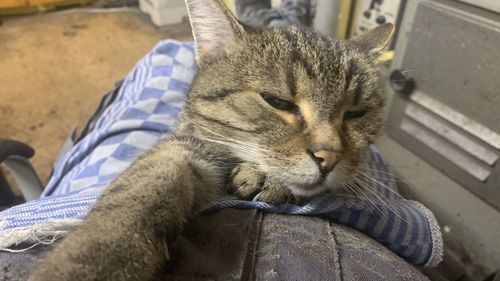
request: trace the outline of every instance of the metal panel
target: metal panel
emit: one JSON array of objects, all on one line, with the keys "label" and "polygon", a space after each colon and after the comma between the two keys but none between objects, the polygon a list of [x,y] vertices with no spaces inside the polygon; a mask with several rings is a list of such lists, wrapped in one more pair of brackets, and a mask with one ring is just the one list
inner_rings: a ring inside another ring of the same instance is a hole
[{"label": "metal panel", "polygon": [[450,122],[497,149],[500,149],[500,134],[498,134],[467,116],[428,96],[418,91],[410,95],[410,99],[415,102]]},{"label": "metal panel", "polygon": [[[408,71],[408,75],[415,80],[417,90],[409,96],[395,95],[393,98],[387,131],[390,136],[480,197],[500,210],[500,166],[497,161],[500,155],[500,93],[500,79],[492,78],[500,72],[500,56],[496,53],[500,42],[500,15],[495,14],[456,2],[452,6],[441,5],[450,1],[429,2],[423,0],[416,9],[411,28],[406,38],[406,42],[398,42],[396,49],[396,58],[392,67]],[[400,124],[405,116],[415,118],[413,109],[409,105],[426,110],[435,121],[422,119],[416,120],[434,134],[439,135],[439,140],[447,142],[447,146],[454,148],[449,152],[458,154],[452,156],[438,153],[409,132],[401,129]],[[472,161],[480,160],[485,162],[484,168],[488,170],[489,176],[465,169],[464,164],[455,162],[464,154]],[[403,52],[398,51],[398,46],[403,46]],[[463,43],[468,42],[464,49]],[[444,133],[447,128],[452,130]],[[464,138],[470,141],[463,142]]]},{"label": "metal panel", "polygon": [[500,13],[500,1],[496,0],[458,0],[464,2],[480,7],[494,11],[498,13]]},{"label": "metal panel", "polygon": [[471,155],[491,166],[495,164],[498,159],[498,155],[493,151],[471,138],[457,131],[450,126],[415,106],[416,105],[409,104],[405,110],[405,114],[422,125],[439,135],[451,143],[457,146]]},{"label": "metal panel", "polygon": [[[479,10],[483,13],[468,13],[463,9],[457,9],[431,2],[420,5],[415,20],[408,45],[401,68],[407,72],[416,82],[418,91],[425,94],[483,125],[496,133],[500,133],[500,89],[498,75],[500,71],[500,24],[499,15]],[[499,142],[496,138],[497,147]]]},{"label": "metal panel", "polygon": [[[406,196],[419,200],[431,208],[444,228],[445,246],[467,263],[467,276],[472,280],[482,280],[497,269],[500,259],[500,240],[498,236],[500,229],[500,167],[498,159],[500,155],[496,135],[500,134],[500,57],[500,15],[452,0],[415,0],[407,3],[395,49],[395,55],[391,68],[405,71],[416,83],[416,96],[407,96],[389,91],[391,106],[386,127],[387,137],[383,137],[379,143],[381,151],[405,185],[402,190]],[[459,162],[472,161],[490,173],[489,177],[483,182],[455,163],[457,154],[464,159]],[[406,128],[406,132],[401,127],[404,118],[428,138],[422,142],[422,137]],[[465,121],[472,120],[491,133],[484,134],[482,130],[468,128]],[[436,141],[438,145],[444,144],[453,152],[436,152],[436,147],[428,139]],[[419,98],[419,93],[432,100],[431,105]],[[446,106],[444,111],[452,114],[443,113],[441,105]]]},{"label": "metal panel", "polygon": [[434,151],[438,153],[443,157],[452,162],[456,165],[461,168],[467,173],[473,176],[480,181],[485,181],[490,176],[490,172],[475,161],[470,159],[465,155],[446,142],[441,141],[440,139],[427,131],[421,128],[413,122],[408,119],[403,119],[400,126],[403,131],[411,135]]}]

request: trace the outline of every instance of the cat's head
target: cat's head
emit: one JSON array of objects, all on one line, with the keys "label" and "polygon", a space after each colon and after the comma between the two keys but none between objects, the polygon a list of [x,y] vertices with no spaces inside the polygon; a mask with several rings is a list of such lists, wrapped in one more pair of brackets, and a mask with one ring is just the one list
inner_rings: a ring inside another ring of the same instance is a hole
[{"label": "cat's head", "polygon": [[356,172],[363,153],[381,131],[384,113],[384,94],[378,89],[377,74],[375,67],[376,55],[389,41],[394,27],[389,24],[377,28],[362,36],[349,41],[338,41],[320,35],[312,31],[293,27],[285,28],[252,29],[240,24],[221,2],[214,0],[187,0],[190,17],[197,48],[198,73],[194,80],[185,112],[204,139],[224,145],[242,159],[255,164],[258,169],[288,185],[296,195],[312,195],[327,189],[337,188],[349,180]]}]

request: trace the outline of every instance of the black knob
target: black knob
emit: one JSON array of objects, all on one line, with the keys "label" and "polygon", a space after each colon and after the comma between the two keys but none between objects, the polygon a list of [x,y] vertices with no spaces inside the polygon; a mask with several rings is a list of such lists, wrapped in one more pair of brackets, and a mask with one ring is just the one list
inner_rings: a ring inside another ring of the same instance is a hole
[{"label": "black knob", "polygon": [[403,71],[399,70],[394,70],[391,74],[389,78],[389,82],[391,87],[394,91],[399,93],[408,95],[412,93],[415,88],[415,81],[411,78],[406,75]]},{"label": "black knob", "polygon": [[376,23],[381,24],[385,23],[386,21],[386,20],[385,16],[381,15],[376,18]]}]

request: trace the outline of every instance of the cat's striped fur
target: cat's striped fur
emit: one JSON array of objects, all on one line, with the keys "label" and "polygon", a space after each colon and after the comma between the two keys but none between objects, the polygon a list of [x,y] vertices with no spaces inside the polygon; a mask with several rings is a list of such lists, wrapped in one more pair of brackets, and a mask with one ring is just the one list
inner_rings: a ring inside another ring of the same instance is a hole
[{"label": "cat's striped fur", "polygon": [[[327,190],[335,191],[356,172],[360,154],[379,133],[382,125],[384,97],[377,87],[377,78],[374,66],[374,54],[388,41],[392,31],[392,25],[383,26],[365,36],[349,41],[337,41],[318,35],[312,31],[293,28],[252,29],[240,25],[219,0],[187,0],[194,34],[197,44],[198,73],[194,80],[179,126],[175,133],[141,157],[111,184],[84,224],[68,236],[36,271],[30,280],[150,280],[159,278],[169,258],[169,247],[183,228],[183,224],[193,216],[202,205],[224,191],[227,182],[232,180],[232,191],[241,197],[251,199],[255,196],[270,203],[283,203],[297,195],[308,196]],[[326,170],[322,165],[330,155],[334,162]]]}]

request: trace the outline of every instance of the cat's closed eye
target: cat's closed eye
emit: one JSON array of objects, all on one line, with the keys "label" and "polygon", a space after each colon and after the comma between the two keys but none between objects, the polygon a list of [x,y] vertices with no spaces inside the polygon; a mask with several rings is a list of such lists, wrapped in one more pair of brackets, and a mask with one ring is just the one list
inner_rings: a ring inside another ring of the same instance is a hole
[{"label": "cat's closed eye", "polygon": [[365,109],[361,109],[363,110],[359,110],[349,111],[345,112],[343,118],[344,120],[355,119],[363,117],[368,111]]},{"label": "cat's closed eye", "polygon": [[292,111],[296,109],[297,107],[294,103],[277,97],[269,93],[263,92],[260,93],[261,96],[268,104],[277,109],[287,111]]}]

